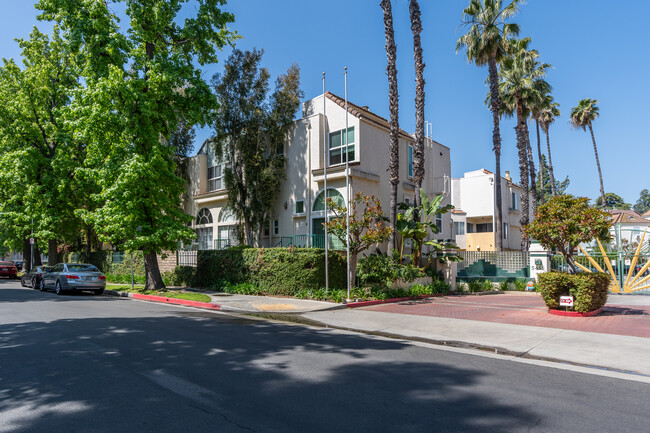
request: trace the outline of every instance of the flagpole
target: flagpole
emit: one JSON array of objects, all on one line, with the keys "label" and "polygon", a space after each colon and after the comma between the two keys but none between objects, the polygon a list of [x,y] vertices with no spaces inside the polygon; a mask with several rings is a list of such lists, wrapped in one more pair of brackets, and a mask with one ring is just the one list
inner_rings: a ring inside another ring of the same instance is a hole
[{"label": "flagpole", "polygon": [[325,220],[324,231],[325,245],[325,289],[327,294],[329,290],[328,254],[329,249],[328,230],[328,206],[327,199],[328,195],[327,188],[327,170],[328,160],[327,156],[328,150],[328,146],[326,122],[326,106],[325,83],[325,72],[322,73],[323,93],[323,146],[324,190],[324,198]]},{"label": "flagpole", "polygon": [[346,211],[346,243],[347,265],[347,301],[351,301],[350,294],[351,296],[351,282],[350,251],[349,215],[350,206],[349,163],[349,144],[348,127],[349,129],[348,120],[348,112],[347,77],[347,67],[346,65],[344,74],[345,82],[345,141],[346,145],[345,150],[345,159],[346,163],[345,167],[346,181],[346,198],[347,202]]}]

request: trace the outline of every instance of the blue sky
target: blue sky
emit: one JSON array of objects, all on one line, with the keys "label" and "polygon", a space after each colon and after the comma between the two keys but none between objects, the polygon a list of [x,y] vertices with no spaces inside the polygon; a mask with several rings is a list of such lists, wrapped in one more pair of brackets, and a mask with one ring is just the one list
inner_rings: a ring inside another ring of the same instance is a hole
[{"label": "blue sky", "polygon": [[[644,103],[650,95],[648,41],[647,29],[633,18],[650,16],[650,2],[635,0],[619,3],[608,0],[529,0],[514,19],[521,26],[521,35],[532,37],[532,47],[539,50],[542,60],[554,66],[547,78],[563,114],[551,128],[551,146],[556,178],[570,177],[569,193],[594,198],[600,194],[593,148],[589,134],[569,127],[568,114],[581,98],[599,99],[600,117],[594,124],[606,192],[615,192],[634,205],[642,189],[650,187],[647,172],[649,157],[647,128],[650,124],[650,111]],[[350,100],[388,118],[388,103],[383,18],[379,0],[335,0],[315,1],[293,0],[231,0],[224,8],[235,15],[234,29],[244,37],[236,43],[239,49],[264,48],[263,62],[274,77],[283,72],[294,62],[300,64],[302,86],[307,100],[322,92],[321,73],[327,72],[327,90],[343,95],[343,69],[348,66]],[[451,148],[452,176],[457,178],[465,172],[481,168],[494,170],[494,156],[491,150],[491,114],[483,103],[487,89],[484,83],[488,70],[468,64],[464,53],[455,54],[455,44],[462,31],[459,27],[462,11],[469,0],[420,0],[423,24],[422,40],[426,66],[426,119],[433,123],[433,138]],[[398,76],[400,99],[400,127],[414,132],[414,78],[412,36],[408,14],[408,0],[392,0],[398,55]],[[33,1],[3,0],[4,13],[0,19],[0,56],[7,58],[20,56],[14,37],[27,37],[33,25],[48,31],[49,24],[37,22]],[[501,128],[503,141],[502,170],[509,170],[515,179],[519,179],[513,119],[502,119]],[[221,69],[221,63],[204,67],[206,80]],[[208,128],[198,133],[197,145],[211,134]],[[535,126],[531,124],[531,145],[536,148]],[[224,61],[230,53],[227,49],[221,57]]]}]

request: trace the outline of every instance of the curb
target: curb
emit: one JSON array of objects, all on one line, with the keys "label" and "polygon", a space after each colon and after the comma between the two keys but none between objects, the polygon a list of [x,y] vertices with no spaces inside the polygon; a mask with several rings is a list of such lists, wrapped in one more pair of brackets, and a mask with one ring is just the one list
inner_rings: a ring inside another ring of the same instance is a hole
[{"label": "curb", "polygon": [[599,308],[599,309],[587,312],[566,311],[554,309],[549,309],[548,313],[559,316],[572,317],[590,317],[595,316],[599,314],[603,311],[603,308]]},{"label": "curb", "polygon": [[221,310],[222,306],[221,304],[217,304],[195,301],[172,298],[150,295],[139,294],[139,293],[122,292],[106,289],[105,294],[110,296],[127,297],[139,300],[161,303],[188,306],[212,310]]},{"label": "curb", "polygon": [[414,297],[409,297],[395,298],[383,300],[362,301],[345,304],[347,308],[356,308],[369,306],[387,303],[392,303],[405,301],[410,300],[426,299],[425,298],[444,296],[441,294],[433,294],[431,295],[422,295]]}]

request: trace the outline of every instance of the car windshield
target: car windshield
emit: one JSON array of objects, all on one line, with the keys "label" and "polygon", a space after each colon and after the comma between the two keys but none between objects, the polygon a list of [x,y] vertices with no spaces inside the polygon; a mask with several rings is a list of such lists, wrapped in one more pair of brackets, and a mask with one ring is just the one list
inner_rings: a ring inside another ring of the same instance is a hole
[{"label": "car windshield", "polygon": [[68,271],[73,272],[88,271],[95,272],[99,272],[99,271],[96,267],[92,265],[80,264],[74,264],[72,265],[67,265]]}]

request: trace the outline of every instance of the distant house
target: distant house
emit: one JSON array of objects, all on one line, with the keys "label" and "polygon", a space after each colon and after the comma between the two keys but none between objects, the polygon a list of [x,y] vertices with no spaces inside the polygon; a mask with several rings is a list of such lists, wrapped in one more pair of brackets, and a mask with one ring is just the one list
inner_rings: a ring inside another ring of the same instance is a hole
[{"label": "distant house", "polygon": [[[615,209],[609,211],[611,216],[612,226],[610,230],[612,237],[612,243],[616,246],[619,242],[624,250],[636,249],[643,238],[644,245],[648,245],[650,241],[650,214],[646,218],[647,212],[642,216],[633,210],[621,210]],[[645,237],[642,235],[646,232]]]},{"label": "distant house", "polygon": [[[451,214],[454,228],[453,234],[456,243],[461,250],[470,251],[496,251],[496,234],[494,228],[496,216],[496,199],[495,174],[484,169],[464,173],[464,177],[452,179],[451,193],[454,209]],[[524,191],[519,185],[515,184],[507,171],[505,177],[501,177],[503,250],[509,250],[514,251],[521,250],[521,197]]]},{"label": "distant house", "polygon": [[[348,148],[346,157],[345,144],[345,104],[342,98],[329,92],[303,103],[302,118],[294,122],[284,146],[283,152],[286,159],[286,176],[264,229],[261,245],[266,247],[283,246],[323,246],[325,213],[324,202],[325,165],[327,169],[328,196],[346,206],[345,159],[349,157],[350,198],[360,191],[368,195],[373,194],[380,199],[384,214],[388,216],[391,190],[388,171],[389,157],[389,122],[365,108],[348,102]],[[219,161],[210,145],[204,144],[196,156],[192,157],[189,166],[190,181],[184,210],[195,217],[192,225],[198,236],[198,249],[220,249],[237,243],[238,220],[227,207],[227,193],[223,176],[227,161]],[[450,148],[427,138],[425,145],[425,177],[422,188],[430,195],[441,193],[446,194],[443,205],[450,203]],[[413,154],[414,136],[401,130],[399,136],[400,180],[398,187],[398,201],[412,204],[417,193],[413,180]],[[439,239],[452,239],[451,216],[445,213],[437,222],[440,229]],[[336,238],[330,240],[333,248],[342,247]],[[326,104],[326,116],[322,110]]]}]

